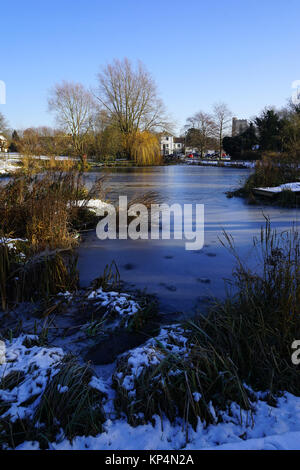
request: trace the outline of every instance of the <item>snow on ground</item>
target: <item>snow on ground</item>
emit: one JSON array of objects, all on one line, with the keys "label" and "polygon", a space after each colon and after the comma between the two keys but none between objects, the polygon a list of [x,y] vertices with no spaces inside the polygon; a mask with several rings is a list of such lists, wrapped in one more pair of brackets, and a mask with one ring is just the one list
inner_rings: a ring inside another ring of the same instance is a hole
[{"label": "snow on ground", "polygon": [[264,187],[254,188],[254,189],[263,191],[276,194],[281,192],[285,190],[288,190],[294,192],[300,192],[300,183],[298,182],[291,182],[293,183],[288,183],[280,185],[276,187]]},{"label": "snow on ground", "polygon": [[105,210],[109,205],[109,204],[99,199],[92,199],[87,202],[85,200],[81,200],[77,201],[77,203],[79,207],[84,206],[93,211],[97,215],[103,215],[103,210]]},{"label": "snow on ground", "polygon": [[[198,422],[197,430],[179,420],[173,425],[165,418],[155,417],[154,424],[147,424],[131,427],[124,418],[118,420],[113,410],[114,392],[111,387],[112,366],[109,374],[104,373],[108,366],[99,366],[96,371],[100,376],[91,378],[91,385],[107,394],[105,409],[107,418],[104,424],[104,432],[96,436],[76,436],[71,443],[61,432],[56,441],[50,444],[51,449],[64,450],[73,449],[134,450],[161,450],[232,449],[300,449],[300,398],[287,393],[280,397],[276,407],[272,407],[263,400],[264,394],[256,394],[258,400],[253,404],[255,409],[253,413],[243,411],[233,402],[230,411],[223,413],[223,422],[205,427],[204,423]],[[57,366],[64,356],[63,350],[59,348],[36,346],[36,337],[22,335],[5,343],[5,356],[6,362],[0,365],[0,379],[7,377],[13,372],[23,373],[22,378],[12,389],[0,389],[0,397],[9,407],[2,416],[11,416],[12,420],[32,415],[46,386],[49,375],[53,376],[57,370]],[[36,442],[24,442],[17,449],[38,449],[40,445]],[[142,358],[137,347],[132,365],[136,372]],[[165,332],[161,332],[160,338],[165,337]],[[22,405],[25,401],[29,401],[29,405]],[[65,389],[61,387],[60,392],[65,393]]]},{"label": "snow on ground", "polygon": [[101,287],[91,292],[88,297],[89,300],[95,300],[97,305],[101,305],[102,307],[106,307],[107,311],[105,315],[102,319],[102,321],[108,317],[112,313],[116,313],[118,318],[124,325],[126,327],[130,318],[137,313],[140,309],[140,305],[134,300],[133,300],[129,294],[116,292],[113,291],[105,292]]},{"label": "snow on ground", "polygon": [[236,167],[236,166],[240,167],[251,168],[255,168],[256,161],[234,161],[214,160],[207,160],[195,159],[191,159],[187,161],[187,164],[196,164],[200,163],[201,165],[212,166],[217,166],[219,165],[231,167]]},{"label": "snow on ground", "polygon": [[[158,336],[149,339],[145,344],[129,351],[123,355],[128,355],[126,369],[119,372],[116,375],[120,387],[121,387],[128,391],[131,399],[135,400],[135,380],[148,368],[152,366],[158,366],[165,358],[169,354],[180,354],[182,358],[187,352],[186,345],[187,339],[184,335],[184,330],[179,326],[176,325],[168,327],[164,327]],[[159,374],[152,380],[160,380],[160,376]],[[179,372],[173,371],[174,375]],[[159,343],[160,348],[156,347]]]},{"label": "snow on ground", "polygon": [[18,242],[22,242],[25,243],[29,241],[27,239],[15,238],[3,237],[1,238],[0,239],[0,244],[5,244],[9,250],[13,249],[12,250],[16,249],[16,245]]},{"label": "snow on ground", "polygon": [[[41,395],[45,389],[49,377],[54,375],[57,371],[55,365],[59,363],[64,356],[63,350],[59,348],[45,348],[37,345],[38,337],[31,335],[22,335],[16,338],[5,342],[5,349],[2,345],[2,352],[4,349],[4,361],[2,357],[0,368],[0,400],[9,405],[7,410],[0,416],[2,418],[10,417],[9,419],[13,422],[19,418],[23,419],[27,417],[31,417],[40,400]],[[13,374],[18,377],[13,383],[18,385],[12,387],[3,385],[7,378],[7,382]],[[29,405],[25,402],[32,401]]]},{"label": "snow on ground", "polygon": [[[155,425],[149,424],[132,427],[123,419],[108,419],[104,425],[105,431],[96,437],[76,437],[72,443],[65,439],[58,443],[52,443],[53,449],[64,450],[86,449],[91,450],[170,450],[227,449],[248,449],[253,450],[266,449],[300,449],[300,399],[288,393],[279,399],[277,408],[270,407],[266,402],[259,400],[256,404],[255,414],[252,421],[250,414],[244,411],[240,412],[238,405],[232,404],[232,417],[224,413],[224,422],[216,425],[211,425],[206,428],[200,421],[195,431],[191,426],[186,427],[182,421],[172,424],[166,419],[161,420],[159,416],[155,416]],[[29,448],[34,444],[28,443]]]},{"label": "snow on ground", "polygon": [[10,174],[16,171],[16,170],[20,168],[19,166],[13,163],[13,160],[5,159],[0,159],[0,175],[5,176]]},{"label": "snow on ground", "polygon": [[5,245],[10,252],[15,252],[16,257],[20,259],[18,260],[24,262],[26,258],[26,255],[21,251],[19,246],[17,246],[21,243],[24,247],[24,243],[27,243],[28,241],[27,239],[15,238],[4,237],[0,238],[0,246]]}]

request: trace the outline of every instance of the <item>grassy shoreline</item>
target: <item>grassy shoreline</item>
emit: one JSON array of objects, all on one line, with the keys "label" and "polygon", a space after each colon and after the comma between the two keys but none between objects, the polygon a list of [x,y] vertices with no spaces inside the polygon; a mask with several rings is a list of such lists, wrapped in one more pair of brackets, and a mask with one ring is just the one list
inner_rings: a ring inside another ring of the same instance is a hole
[{"label": "grassy shoreline", "polygon": [[[117,360],[112,378],[115,396],[113,406],[117,417],[125,416],[130,425],[137,426],[155,422],[155,416],[166,417],[174,424],[179,418],[195,429],[200,421],[206,426],[220,423],[234,404],[255,419],[254,411],[258,392],[269,406],[274,407],[285,391],[299,397],[300,381],[298,369],[291,361],[291,344],[300,335],[300,241],[298,233],[293,230],[280,234],[272,229],[269,220],[253,243],[261,263],[255,272],[244,265],[236,252],[232,238],[224,232],[223,243],[237,260],[233,280],[238,292],[213,305],[206,316],[199,316],[187,323],[168,326],[158,332],[157,307],[151,298],[133,296],[122,292],[117,267],[113,264],[83,293],[78,287],[73,249],[79,241],[74,238],[74,232],[87,223],[88,202],[103,190],[103,179],[87,194],[79,175],[50,173],[43,176],[16,176],[0,191],[1,230],[0,256],[1,268],[0,291],[2,303],[2,321],[15,313],[15,322],[2,331],[2,337],[9,344],[17,344],[23,354],[22,371],[12,363],[0,379],[0,446],[15,447],[26,439],[37,440],[45,449],[61,429],[67,439],[80,435],[95,435],[103,432],[102,424],[107,417],[102,405],[105,397],[91,388],[92,374],[72,359],[58,353],[59,362],[45,372],[45,379],[39,393],[27,392],[27,399],[17,406],[25,409],[23,418],[17,419],[9,412],[5,394],[26,386],[27,356],[34,354],[33,343],[40,348],[54,348],[59,344],[76,345],[80,363],[86,356],[86,350],[121,342],[130,335],[135,342],[116,349],[110,360]],[[25,301],[29,304],[26,312],[18,318],[17,307]],[[81,386],[85,392],[83,402],[76,395]],[[70,251],[71,261],[67,263],[62,257]],[[71,405],[63,410],[67,399]],[[77,415],[75,422],[69,418]]]},{"label": "grassy shoreline", "polygon": [[274,196],[272,199],[260,196],[253,190],[256,188],[267,188],[276,187],[288,183],[293,183],[300,180],[300,168],[298,162],[285,156],[273,156],[265,155],[261,161],[256,162],[254,171],[247,179],[244,185],[236,190],[227,192],[227,197],[241,197],[247,200],[247,204],[256,204],[263,201],[266,204],[275,205],[283,207],[297,207],[298,203],[298,195],[289,190],[284,190]]}]

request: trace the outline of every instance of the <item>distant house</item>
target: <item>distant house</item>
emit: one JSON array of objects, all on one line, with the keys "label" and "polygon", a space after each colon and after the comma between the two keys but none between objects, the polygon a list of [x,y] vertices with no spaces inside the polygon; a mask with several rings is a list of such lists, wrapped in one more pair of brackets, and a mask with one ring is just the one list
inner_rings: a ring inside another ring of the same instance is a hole
[{"label": "distant house", "polygon": [[169,134],[166,134],[162,135],[160,140],[161,150],[161,155],[179,154],[183,152],[184,148],[184,139],[182,138],[174,137],[173,135]]},{"label": "distant house", "polygon": [[0,152],[7,152],[8,148],[8,142],[6,138],[2,135],[0,135]]}]

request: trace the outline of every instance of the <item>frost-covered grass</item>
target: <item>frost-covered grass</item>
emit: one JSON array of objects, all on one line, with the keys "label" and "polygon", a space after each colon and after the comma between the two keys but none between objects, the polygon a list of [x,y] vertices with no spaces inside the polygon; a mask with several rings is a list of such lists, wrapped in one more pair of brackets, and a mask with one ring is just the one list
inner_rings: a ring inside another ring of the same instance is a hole
[{"label": "frost-covered grass", "polygon": [[[272,253],[266,252],[269,269],[262,280],[252,279],[249,272],[243,282],[243,295],[231,302],[216,306],[209,316],[184,326],[176,325],[162,328],[159,335],[150,339],[144,344],[122,355],[112,367],[112,375],[105,376],[103,368],[97,367],[98,379],[91,369],[67,356],[61,348],[42,345],[38,337],[21,335],[1,343],[6,361],[0,365],[0,445],[4,448],[33,449],[173,449],[238,448],[266,449],[275,448],[299,448],[300,436],[300,400],[297,368],[290,363],[289,339],[297,333],[299,315],[291,309],[293,304],[287,303],[289,317],[284,316],[282,305],[291,295],[292,283],[285,292],[281,281],[287,278],[287,270],[283,269],[274,280],[274,259],[281,255],[275,249],[280,247],[272,240]],[[90,301],[120,318],[129,318],[135,315],[139,304],[126,294],[111,291],[107,292],[99,287],[89,292]],[[257,294],[261,295],[261,283],[264,279],[271,290],[265,289],[266,299],[271,304],[263,317]],[[274,296],[274,289],[279,290],[272,305],[269,296]],[[71,302],[71,293],[59,296]],[[281,309],[274,310],[276,301]],[[240,279],[246,274],[240,270]],[[293,388],[294,394],[287,392]]]}]

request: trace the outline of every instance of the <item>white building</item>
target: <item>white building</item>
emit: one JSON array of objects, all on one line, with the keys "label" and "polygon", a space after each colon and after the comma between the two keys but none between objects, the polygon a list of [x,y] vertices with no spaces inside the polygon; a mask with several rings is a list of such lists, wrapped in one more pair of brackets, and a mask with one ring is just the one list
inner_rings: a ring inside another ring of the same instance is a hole
[{"label": "white building", "polygon": [[8,142],[6,138],[2,135],[0,135],[0,151],[3,152],[7,152],[8,144]]},{"label": "white building", "polygon": [[169,134],[164,134],[166,135],[162,135],[160,140],[161,146],[161,154],[163,155],[178,154],[183,152],[184,148],[184,139],[175,137],[174,136]]}]

